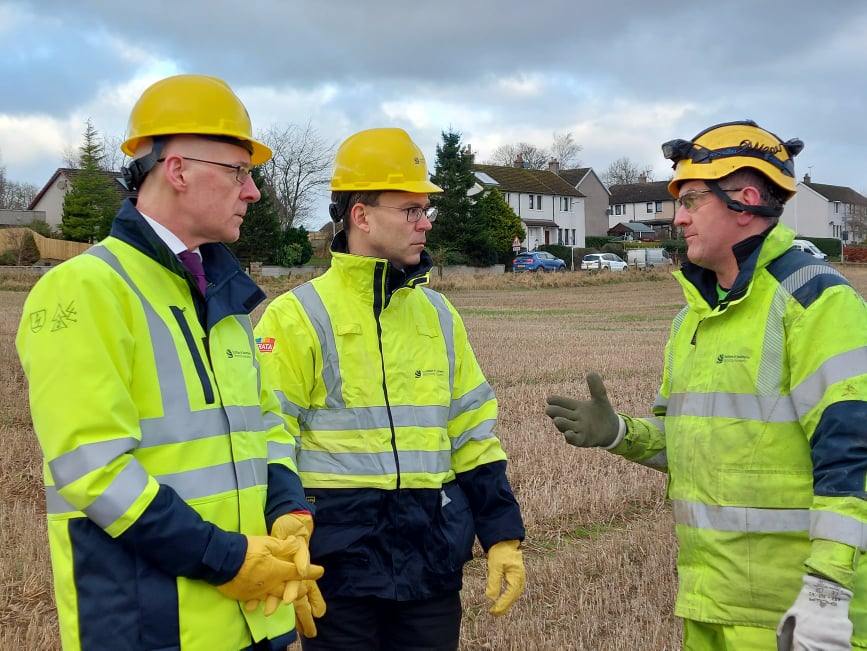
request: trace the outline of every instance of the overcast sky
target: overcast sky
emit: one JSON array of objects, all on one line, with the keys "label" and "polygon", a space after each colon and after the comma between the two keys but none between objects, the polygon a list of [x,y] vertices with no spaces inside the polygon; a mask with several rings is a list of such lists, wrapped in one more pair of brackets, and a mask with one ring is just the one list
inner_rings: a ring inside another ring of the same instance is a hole
[{"label": "overcast sky", "polygon": [[531,0],[440,0],[433,2],[386,0],[144,0],[132,3],[109,0],[0,1],[0,160],[9,179],[43,185],[62,162],[64,150],[78,147],[88,117],[102,135],[123,137],[130,109],[144,88],[161,77],[181,73],[203,73],[225,78],[248,107],[255,131],[310,123],[327,143],[338,142],[357,130],[383,126],[403,126],[424,151],[431,169],[442,131],[455,130],[486,162],[497,146],[523,141],[548,148],[554,133],[570,133],[583,148],[579,163],[603,173],[612,161],[625,156],[640,166],[651,166],[655,180],[668,179],[671,165],[661,157],[660,143],[673,138],[689,138],[713,123],[750,118],[785,140],[800,136],[806,147],[796,161],[798,178],[810,171],[813,181],[867,190],[867,3],[862,0],[727,0],[713,3],[664,0]]}]

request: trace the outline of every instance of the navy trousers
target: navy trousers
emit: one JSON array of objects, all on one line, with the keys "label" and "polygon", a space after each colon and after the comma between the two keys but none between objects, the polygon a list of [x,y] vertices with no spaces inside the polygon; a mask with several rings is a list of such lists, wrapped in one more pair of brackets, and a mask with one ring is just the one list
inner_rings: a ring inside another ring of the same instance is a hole
[{"label": "navy trousers", "polygon": [[326,615],[315,621],[318,633],[316,637],[309,639],[301,637],[303,651],[456,651],[458,647],[462,611],[459,591],[424,600],[402,602],[372,597],[332,597],[326,600]]}]

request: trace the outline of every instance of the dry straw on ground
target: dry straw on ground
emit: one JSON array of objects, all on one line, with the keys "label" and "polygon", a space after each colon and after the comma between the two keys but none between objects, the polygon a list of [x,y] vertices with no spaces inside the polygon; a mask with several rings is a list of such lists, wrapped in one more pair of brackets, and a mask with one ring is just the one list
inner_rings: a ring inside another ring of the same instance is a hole
[{"label": "dry straw on ground", "polygon": [[[492,618],[484,595],[485,567],[480,548],[466,569],[461,650],[672,650],[680,647],[680,624],[672,613],[676,580],[674,566],[676,549],[670,510],[664,498],[665,476],[599,450],[579,450],[565,444],[544,415],[545,396],[552,393],[587,396],[583,377],[589,369],[602,372],[614,407],[629,414],[646,415],[656,394],[662,367],[662,351],[670,322],[683,303],[678,284],[666,274],[631,272],[591,276],[577,273],[434,279],[433,286],[443,291],[463,314],[474,349],[500,400],[499,435],[510,458],[508,473],[522,507],[528,533],[524,548],[528,577],[526,592],[505,617]],[[0,649],[59,649],[44,521],[40,456],[29,419],[25,384],[13,344],[29,278],[0,276],[0,499]],[[863,295],[867,292],[867,268],[846,267],[842,269]],[[303,279],[265,281],[271,299]]]}]

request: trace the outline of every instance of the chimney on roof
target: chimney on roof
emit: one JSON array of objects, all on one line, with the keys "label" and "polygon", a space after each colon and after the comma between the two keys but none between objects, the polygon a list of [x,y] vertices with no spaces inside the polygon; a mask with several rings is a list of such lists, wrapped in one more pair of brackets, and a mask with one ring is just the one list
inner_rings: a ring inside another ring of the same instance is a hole
[{"label": "chimney on roof", "polygon": [[524,167],[524,163],[522,155],[518,153],[513,163],[513,167],[518,168],[522,168]]},{"label": "chimney on roof", "polygon": [[548,171],[559,175],[560,167],[559,161],[553,156],[548,159]]},{"label": "chimney on roof", "polygon": [[641,183],[646,183],[647,181],[647,177],[646,173],[643,172],[639,174],[638,178],[638,182]]},{"label": "chimney on roof", "polygon": [[811,182],[811,178],[808,172],[804,174],[803,182],[807,184],[808,184]]}]

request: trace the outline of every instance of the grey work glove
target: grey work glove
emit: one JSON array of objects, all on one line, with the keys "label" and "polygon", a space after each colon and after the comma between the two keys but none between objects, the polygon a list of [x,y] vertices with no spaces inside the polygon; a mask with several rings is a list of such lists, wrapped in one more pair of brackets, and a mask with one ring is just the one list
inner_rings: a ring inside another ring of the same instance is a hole
[{"label": "grey work glove", "polygon": [[622,437],[625,425],[620,417],[614,411],[609,403],[603,381],[597,373],[591,372],[586,377],[591,399],[586,402],[560,396],[549,396],[547,400],[548,406],[544,412],[552,419],[556,428],[563,433],[567,442],[578,447],[613,447]]},{"label": "grey work glove", "polygon": [[777,629],[777,651],[850,651],[853,625],[848,616],[848,609],[853,593],[835,582],[809,574],[803,577],[803,586],[794,604],[784,615]]}]

